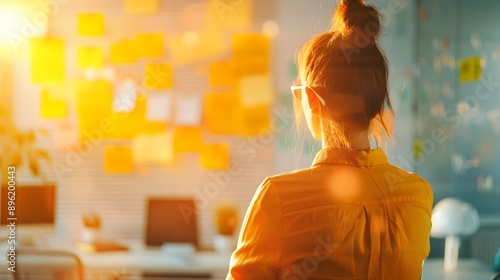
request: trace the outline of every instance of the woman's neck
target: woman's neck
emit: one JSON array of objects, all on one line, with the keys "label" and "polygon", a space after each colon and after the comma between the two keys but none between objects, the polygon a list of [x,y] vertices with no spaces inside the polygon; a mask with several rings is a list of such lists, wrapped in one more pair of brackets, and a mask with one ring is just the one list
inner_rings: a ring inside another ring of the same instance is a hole
[{"label": "woman's neck", "polygon": [[[366,151],[371,150],[371,146],[369,138],[369,134],[368,130],[366,130],[359,133],[355,133],[350,138],[348,135],[347,139],[350,144],[350,148],[351,150],[362,151]],[[329,146],[326,140],[326,138],[324,134],[322,136],[322,144],[323,148],[327,147]]]}]

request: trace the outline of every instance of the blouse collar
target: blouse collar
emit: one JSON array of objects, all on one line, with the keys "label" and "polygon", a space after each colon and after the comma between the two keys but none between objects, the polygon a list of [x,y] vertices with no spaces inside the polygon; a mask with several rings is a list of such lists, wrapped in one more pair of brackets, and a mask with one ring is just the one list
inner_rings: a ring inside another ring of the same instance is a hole
[{"label": "blouse collar", "polygon": [[328,147],[324,148],[317,153],[313,162],[313,166],[323,164],[329,164],[350,165],[362,167],[370,167],[380,165],[385,165],[390,164],[385,153],[381,148],[377,148],[372,150],[366,151],[358,151],[339,148],[334,148]]}]

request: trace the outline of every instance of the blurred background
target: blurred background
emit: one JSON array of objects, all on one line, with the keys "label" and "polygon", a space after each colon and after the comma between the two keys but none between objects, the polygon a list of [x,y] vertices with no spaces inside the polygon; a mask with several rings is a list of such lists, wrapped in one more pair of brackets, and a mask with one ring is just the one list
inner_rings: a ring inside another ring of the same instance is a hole
[{"label": "blurred background", "polygon": [[[290,86],[296,78],[295,55],[311,36],[328,29],[336,1],[272,0],[0,0],[0,132],[2,199],[0,239],[8,241],[10,217],[18,217],[16,238],[20,245],[36,245],[60,248],[76,244],[80,251],[133,251],[143,247],[181,252],[189,247],[164,248],[170,242],[195,243],[198,250],[230,251],[249,203],[256,189],[265,177],[310,165],[320,146],[295,127]],[[499,2],[494,0],[372,0],[382,15],[384,28],[379,39],[390,65],[390,95],[396,111],[394,142],[385,147],[391,163],[419,174],[431,183],[436,203],[445,198],[456,198],[473,206],[479,214],[480,226],[472,237],[462,240],[460,258],[477,260],[489,270],[500,245],[500,61]],[[115,270],[96,265],[105,274],[125,276],[141,266],[108,264]],[[443,258],[444,239],[431,238],[431,258]],[[84,264],[105,262],[111,255],[80,254]],[[112,248],[87,248],[98,241]],[[11,215],[8,202],[15,199],[16,212]],[[15,198],[9,192],[9,186],[17,188]],[[135,259],[121,259],[123,263],[135,263]],[[182,214],[164,217],[169,211]],[[14,164],[15,174],[8,171]],[[223,260],[221,269],[228,266]]]}]

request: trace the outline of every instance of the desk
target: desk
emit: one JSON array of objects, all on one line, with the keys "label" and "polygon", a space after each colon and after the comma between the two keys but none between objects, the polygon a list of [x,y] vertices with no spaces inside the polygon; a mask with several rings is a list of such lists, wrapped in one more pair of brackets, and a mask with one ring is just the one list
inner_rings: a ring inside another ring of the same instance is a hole
[{"label": "desk", "polygon": [[197,252],[189,259],[168,255],[160,250],[133,250],[128,252],[78,253],[86,269],[90,274],[100,274],[113,271],[135,274],[145,273],[150,274],[158,274],[200,276],[208,275],[217,276],[227,274],[229,266],[230,254],[217,253],[213,252]]},{"label": "desk", "polygon": [[[210,275],[212,279],[224,279],[229,267],[231,253],[203,252],[197,252],[189,258],[178,257],[174,255],[168,254],[159,249],[146,248],[139,242],[123,242],[129,247],[129,251],[106,252],[94,253],[87,253],[76,250],[72,243],[60,243],[55,246],[48,247],[48,249],[69,251],[74,253],[80,257],[85,269],[86,279],[98,280],[103,279],[109,280],[111,275],[122,274],[134,276],[143,274],[160,275],[178,275],[203,278]],[[6,248],[0,248],[0,268],[3,272],[7,272],[6,253]],[[0,274],[0,279],[4,279],[2,274]],[[141,279],[139,278],[130,278],[133,279]]]},{"label": "desk", "polygon": [[423,269],[423,280],[489,280],[493,274],[490,267],[484,264],[479,261],[472,259],[459,259],[458,267],[455,271],[447,272],[444,271],[444,263],[443,259],[429,259],[425,261]]}]

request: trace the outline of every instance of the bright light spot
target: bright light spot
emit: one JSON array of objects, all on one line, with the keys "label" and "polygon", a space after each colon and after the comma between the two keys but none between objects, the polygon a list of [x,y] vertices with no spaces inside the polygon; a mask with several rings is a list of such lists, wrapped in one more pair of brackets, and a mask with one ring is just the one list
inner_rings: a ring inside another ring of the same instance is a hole
[{"label": "bright light spot", "polygon": [[487,113],[487,116],[491,126],[497,135],[500,135],[500,109],[495,109],[497,110],[492,110]]},{"label": "bright light spot", "polygon": [[480,61],[480,64],[482,68],[485,68],[487,66],[487,62],[486,59],[482,58]]},{"label": "bright light spot", "polygon": [[183,35],[183,41],[184,45],[189,46],[187,47],[192,47],[196,46],[199,42],[199,35],[197,32],[193,31],[189,31]]},{"label": "bright light spot", "polygon": [[275,37],[279,34],[280,30],[280,26],[274,21],[267,21],[263,24],[262,28],[262,32],[268,36],[271,37]]},{"label": "bright light spot", "polygon": [[500,47],[498,47],[493,51],[492,56],[492,58],[495,60],[500,59]]},{"label": "bright light spot", "polygon": [[18,11],[12,8],[8,7],[0,7],[0,38],[7,38],[14,33],[15,34],[19,32],[20,26],[22,26],[23,22],[22,23],[21,17]]},{"label": "bright light spot", "polygon": [[481,37],[478,32],[473,32],[471,35],[471,46],[475,49],[477,50],[480,49],[482,44]]},{"label": "bright light spot", "polygon": [[330,193],[334,198],[345,199],[349,199],[357,195],[361,188],[361,180],[360,175],[355,168],[349,167],[339,167],[333,171],[328,181],[328,186]]},{"label": "bright light spot", "polygon": [[99,77],[99,73],[98,70],[93,69],[89,68],[84,71],[84,77],[89,80],[95,80]]}]

